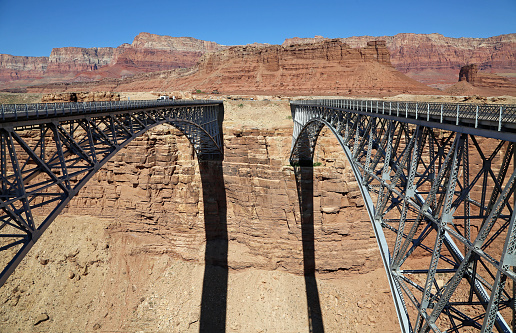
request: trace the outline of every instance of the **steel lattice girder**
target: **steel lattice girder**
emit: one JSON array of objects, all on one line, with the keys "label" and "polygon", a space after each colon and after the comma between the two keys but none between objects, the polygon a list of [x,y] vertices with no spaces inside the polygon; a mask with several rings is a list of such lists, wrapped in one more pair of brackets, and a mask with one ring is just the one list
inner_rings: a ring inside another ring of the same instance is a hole
[{"label": "steel lattice girder", "polygon": [[327,126],[337,138],[352,167],[369,214],[389,281],[402,332],[457,332],[465,327],[491,333],[493,326],[500,332],[512,332],[510,325],[514,303],[513,288],[516,275],[511,268],[516,265],[516,238],[514,230],[514,209],[516,174],[513,170],[514,142],[478,136],[461,127],[454,131],[433,128],[409,119],[381,116],[377,113],[354,109],[346,109],[345,105],[357,105],[352,101],[311,101],[291,104],[294,127],[290,161],[292,165],[312,165],[316,142],[322,127]]},{"label": "steel lattice girder", "polygon": [[159,124],[168,123],[182,131],[192,144],[199,160],[223,160],[223,139],[222,135],[223,105],[219,103],[169,105],[143,109],[73,115],[65,115],[58,117],[40,117],[33,119],[0,122],[0,153],[1,157],[0,172],[0,250],[2,254],[0,266],[3,270],[0,274],[1,287],[33,245],[67,204],[99,169],[119,151],[135,138]]}]

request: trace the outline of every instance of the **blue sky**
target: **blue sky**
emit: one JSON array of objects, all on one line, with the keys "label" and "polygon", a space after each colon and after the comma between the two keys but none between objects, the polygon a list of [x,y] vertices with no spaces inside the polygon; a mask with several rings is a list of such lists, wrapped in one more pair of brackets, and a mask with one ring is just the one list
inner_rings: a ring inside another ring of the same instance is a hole
[{"label": "blue sky", "polygon": [[0,53],[31,56],[48,56],[53,47],[75,46],[80,47],[116,47],[123,43],[130,43],[139,32],[146,32],[162,35],[193,37],[226,45],[246,44],[255,42],[281,44],[285,38],[322,36],[334,38],[367,35],[373,36],[392,35],[409,32],[418,33],[440,33],[449,37],[487,37],[516,32],[516,0],[468,0],[400,1],[360,0],[340,1],[326,0],[270,1],[237,1],[219,0],[176,1],[142,0],[107,1],[100,0],[82,1],[0,0]]}]

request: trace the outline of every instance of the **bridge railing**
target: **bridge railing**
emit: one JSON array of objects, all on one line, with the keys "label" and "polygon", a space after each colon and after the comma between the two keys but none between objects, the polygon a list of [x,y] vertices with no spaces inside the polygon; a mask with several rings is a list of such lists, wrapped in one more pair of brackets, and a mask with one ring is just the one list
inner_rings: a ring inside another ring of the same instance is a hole
[{"label": "bridge railing", "polygon": [[313,100],[293,101],[292,105],[299,105],[322,106],[331,108],[374,113],[378,114],[443,123],[451,123],[456,125],[460,125],[466,124],[471,127],[477,128],[483,124],[487,124],[491,127],[496,126],[497,131],[502,131],[502,125],[512,124],[516,124],[516,105],[504,104],[488,104],[484,105],[476,104],[452,103],[410,102],[375,100],[336,99],[326,99],[322,100]]},{"label": "bridge railing", "polygon": [[25,104],[2,104],[0,107],[0,122],[12,121],[45,117],[50,117],[75,114],[86,113],[107,112],[125,110],[132,110],[157,107],[170,106],[200,105],[215,104],[221,104],[223,101],[203,100],[162,100],[158,101],[152,100],[136,100],[132,101],[116,101],[94,102],[47,103]]}]

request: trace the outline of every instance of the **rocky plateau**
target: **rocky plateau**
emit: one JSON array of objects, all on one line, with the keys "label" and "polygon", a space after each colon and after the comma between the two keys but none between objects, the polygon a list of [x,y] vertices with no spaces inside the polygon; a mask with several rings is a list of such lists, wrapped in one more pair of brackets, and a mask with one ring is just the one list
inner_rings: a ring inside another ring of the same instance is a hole
[{"label": "rocky plateau", "polygon": [[117,48],[107,47],[90,48],[70,47],[54,48],[49,57],[25,57],[0,54],[0,81],[5,88],[14,88],[31,84],[39,84],[64,81],[87,81],[96,80],[108,77],[122,77],[141,73],[193,66],[204,53],[220,50],[223,46],[213,42],[204,41],[188,37],[178,37],[162,36],[146,33],[141,33],[134,38],[133,44],[123,44]]},{"label": "rocky plateau", "polygon": [[[373,37],[385,41],[391,56],[391,62],[396,69],[425,84],[439,88],[446,87],[457,81],[457,74],[462,66],[473,64],[477,64],[479,70],[488,74],[494,74],[498,73],[504,75],[516,73],[516,34],[509,34],[485,38],[450,38],[437,33],[431,34],[422,34],[405,33],[392,36]],[[362,47],[372,38],[368,36],[343,38],[342,41],[353,47]]]},{"label": "rocky plateau", "polygon": [[401,93],[437,94],[437,91],[409,78],[390,65],[389,53],[382,41],[370,41],[365,48],[352,48],[338,40],[325,40],[314,44],[297,44],[288,46],[272,45],[254,45],[230,47],[218,52],[204,54],[197,65],[189,69],[177,70],[142,74],[122,79],[108,79],[92,82],[57,83],[30,87],[26,90],[36,93],[46,93],[64,91],[165,91],[175,90],[240,94],[280,94],[293,96],[300,95],[393,95]]},{"label": "rocky plateau", "polygon": [[[219,44],[186,37],[161,36],[142,32],[129,44],[123,44],[116,48],[103,47],[90,49],[71,47],[53,49],[50,57],[28,57],[0,55],[0,80],[2,88],[12,91],[29,86],[42,85],[38,90],[47,92],[91,90],[101,91],[126,88],[126,92],[144,88],[157,91],[174,86],[183,89],[210,89],[214,87],[221,91],[241,92],[245,88],[247,93],[294,92],[290,86],[295,84],[299,93],[326,94],[366,93],[364,89],[378,94],[410,92],[420,93],[425,89],[392,70],[394,69],[425,85],[441,89],[448,88],[457,81],[460,68],[467,65],[476,64],[480,74],[488,74],[495,79],[489,81],[489,88],[496,89],[501,77],[514,83],[516,72],[516,33],[484,38],[451,38],[436,34],[398,34],[394,36],[367,36],[340,38],[333,40],[319,36],[312,38],[287,38],[282,45],[253,44],[244,46],[225,47]],[[245,71],[238,77],[236,66]],[[150,79],[153,83],[133,82]],[[373,41],[378,41],[374,46],[367,44]],[[156,73],[149,76],[144,73]]]}]

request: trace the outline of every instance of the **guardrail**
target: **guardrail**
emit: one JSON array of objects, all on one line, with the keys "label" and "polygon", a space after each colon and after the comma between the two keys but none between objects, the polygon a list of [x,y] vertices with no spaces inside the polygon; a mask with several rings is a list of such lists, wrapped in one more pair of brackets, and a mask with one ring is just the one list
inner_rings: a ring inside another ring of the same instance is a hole
[{"label": "guardrail", "polygon": [[487,123],[492,127],[494,123],[498,131],[502,131],[503,124],[516,124],[516,105],[508,104],[491,104],[487,105],[456,103],[441,103],[411,102],[372,100],[336,99],[327,99],[323,100],[314,100],[294,101],[290,104],[298,105],[321,106],[338,109],[366,112],[412,119],[459,125],[466,123],[471,127],[477,128],[483,123]]},{"label": "guardrail", "polygon": [[194,106],[214,104],[222,104],[222,101],[206,100],[161,100],[157,101],[149,100],[136,100],[134,101],[119,101],[97,102],[82,102],[60,103],[15,104],[2,104],[0,107],[0,122],[13,121],[45,117],[52,117],[66,115],[86,113],[106,112],[126,110],[134,110],[148,108],[167,106],[186,106],[190,105]]}]

